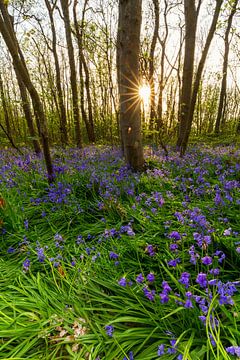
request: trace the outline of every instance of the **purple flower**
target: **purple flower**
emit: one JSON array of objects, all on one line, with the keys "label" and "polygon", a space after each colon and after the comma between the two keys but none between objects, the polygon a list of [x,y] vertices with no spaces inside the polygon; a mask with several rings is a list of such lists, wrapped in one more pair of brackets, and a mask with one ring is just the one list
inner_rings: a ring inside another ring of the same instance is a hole
[{"label": "purple flower", "polygon": [[150,301],[154,301],[155,295],[155,290],[149,290],[148,288],[144,287],[143,290],[144,294]]},{"label": "purple flower", "polygon": [[168,265],[172,267],[176,267],[178,263],[182,262],[181,261],[180,258],[176,258],[178,259],[173,259],[168,262]]},{"label": "purple flower", "polygon": [[155,255],[155,251],[153,245],[150,244],[149,246],[148,244],[145,250],[147,252],[149,252],[147,253],[151,256],[154,256]]},{"label": "purple flower", "polygon": [[232,231],[232,229],[230,228],[226,229],[225,229],[223,233],[224,236],[230,236]]},{"label": "purple flower", "polygon": [[206,288],[208,283],[207,280],[207,275],[204,273],[199,273],[196,279],[196,281],[201,287]]},{"label": "purple flower", "polygon": [[191,300],[189,299],[187,299],[184,305],[185,308],[193,308],[194,307]]},{"label": "purple flower", "polygon": [[131,350],[128,355],[128,358],[126,357],[123,358],[123,360],[129,360],[127,359],[131,360],[134,360],[133,353]]},{"label": "purple flower", "polygon": [[212,258],[210,256],[206,256],[201,259],[201,260],[203,264],[208,266],[212,264]]},{"label": "purple flower", "polygon": [[185,272],[184,271],[181,275],[181,277],[178,281],[182,284],[187,288],[189,287],[190,275],[189,273]]},{"label": "purple flower", "polygon": [[239,357],[240,355],[240,346],[230,346],[232,347],[228,347],[227,346],[226,351],[232,355],[235,355]]},{"label": "purple flower", "polygon": [[105,328],[106,334],[110,337],[112,337],[113,336],[114,328],[112,325],[106,325]]},{"label": "purple flower", "polygon": [[158,346],[158,350],[157,355],[160,356],[164,355],[165,351],[165,346],[166,345],[162,344]]},{"label": "purple flower", "polygon": [[125,277],[121,278],[118,282],[119,285],[125,287],[127,286],[127,282]]},{"label": "purple flower", "polygon": [[24,221],[24,225],[25,229],[28,229],[29,227],[29,223],[27,219]]},{"label": "purple flower", "polygon": [[219,275],[220,271],[218,268],[213,268],[215,269],[212,269],[208,272],[211,274],[215,276]]},{"label": "purple flower", "polygon": [[198,317],[203,324],[206,325],[206,316],[202,315],[200,316],[198,316]]},{"label": "purple flower", "polygon": [[11,246],[10,246],[7,251],[7,253],[10,253],[8,254],[13,253],[15,252],[15,249]]},{"label": "purple flower", "polygon": [[143,283],[144,279],[144,277],[142,273],[141,273],[137,276],[136,281],[138,283]]},{"label": "purple flower", "polygon": [[29,270],[30,265],[30,261],[31,260],[27,259],[23,262],[23,271],[26,272]]},{"label": "purple flower", "polygon": [[235,355],[235,348],[236,347],[233,346],[225,348],[226,352],[227,352],[232,355]]},{"label": "purple flower", "polygon": [[63,237],[59,234],[57,232],[54,237],[54,240],[58,242],[60,242],[64,241]]},{"label": "purple flower", "polygon": [[153,273],[149,273],[147,276],[147,280],[150,282],[154,282],[155,281],[155,277]]},{"label": "purple flower", "polygon": [[112,251],[111,251],[109,255],[110,259],[118,259],[119,255],[117,254]]},{"label": "purple flower", "polygon": [[169,300],[168,294],[163,292],[159,294],[161,303],[167,303]]},{"label": "purple flower", "polygon": [[169,234],[169,238],[176,240],[176,241],[181,240],[181,236],[178,231],[173,231]]},{"label": "purple flower", "polygon": [[218,282],[218,280],[216,279],[212,279],[208,281],[208,284],[211,286],[216,286]]},{"label": "purple flower", "polygon": [[39,262],[42,262],[40,263],[44,262],[46,256],[45,256],[44,252],[44,248],[37,248],[36,251],[37,249],[37,254]]},{"label": "purple flower", "polygon": [[226,255],[222,252],[224,251],[218,250],[212,255],[217,256],[218,256],[219,259],[218,260],[219,264],[220,262],[221,264],[226,257]]},{"label": "purple flower", "polygon": [[163,293],[167,294],[168,293],[172,290],[167,281],[163,281],[162,284],[163,289]]},{"label": "purple flower", "polygon": [[172,251],[176,251],[178,248],[178,244],[174,243],[172,244],[170,244],[169,249]]}]

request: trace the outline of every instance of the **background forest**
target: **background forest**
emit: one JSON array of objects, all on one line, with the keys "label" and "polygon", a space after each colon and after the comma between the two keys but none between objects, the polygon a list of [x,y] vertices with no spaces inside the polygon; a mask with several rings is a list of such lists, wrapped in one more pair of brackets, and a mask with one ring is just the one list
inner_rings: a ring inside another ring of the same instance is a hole
[{"label": "background forest", "polygon": [[[118,14],[118,3],[114,1],[71,1],[44,1],[10,1],[9,9],[21,52],[24,57],[31,80],[42,101],[43,109],[47,119],[50,144],[74,144],[78,145],[96,142],[114,144],[119,143],[119,114],[117,76],[116,52],[117,44]],[[182,1],[145,1],[143,3],[140,54],[140,72],[138,80],[139,86],[144,86],[145,91],[142,95],[142,121],[144,140],[152,139],[160,130],[165,141],[176,139],[180,120],[181,89],[185,80],[182,76],[185,70],[184,53],[185,30],[192,36],[190,49],[195,49],[195,59],[193,63],[193,82],[198,82],[192,125],[192,132],[197,135],[217,133],[221,131],[228,133],[235,133],[239,131],[239,54],[238,1],[198,1],[196,14],[186,14]],[[7,144],[10,137],[18,145],[30,144],[32,139],[37,136],[33,111],[28,94],[16,73],[9,53],[1,39],[1,68],[0,81],[1,103],[1,137],[3,144]],[[190,16],[190,28],[185,28],[185,16]],[[196,34],[192,28],[195,18],[197,19]],[[207,56],[205,67],[203,58]],[[187,77],[191,87],[191,79]]]}]

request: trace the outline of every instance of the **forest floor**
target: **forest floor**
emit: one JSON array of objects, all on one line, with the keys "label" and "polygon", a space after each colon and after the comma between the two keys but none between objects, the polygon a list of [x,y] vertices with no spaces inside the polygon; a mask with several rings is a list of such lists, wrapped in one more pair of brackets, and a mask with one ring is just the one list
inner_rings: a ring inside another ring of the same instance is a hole
[{"label": "forest floor", "polygon": [[69,149],[54,149],[53,155],[56,178],[52,185],[48,186],[43,160],[25,150],[23,156],[12,150],[2,150],[0,157],[0,339],[0,359],[39,359],[138,360],[171,359],[200,360],[240,358],[240,227],[240,149],[234,145],[216,146],[192,146],[183,160],[171,148],[167,158],[162,151],[146,147],[145,154],[148,171],[135,175],[125,165],[118,149],[107,147],[89,147],[83,150]]}]

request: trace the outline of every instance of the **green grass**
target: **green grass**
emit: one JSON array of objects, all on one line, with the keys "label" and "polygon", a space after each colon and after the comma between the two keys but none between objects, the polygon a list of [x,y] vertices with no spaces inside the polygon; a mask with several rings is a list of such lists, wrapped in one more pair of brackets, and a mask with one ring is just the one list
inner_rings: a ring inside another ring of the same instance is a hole
[{"label": "green grass", "polygon": [[[225,283],[239,280],[240,257],[236,251],[239,226],[239,187],[228,190],[233,200],[226,199],[225,181],[239,181],[238,154],[236,149],[224,147],[220,151],[207,147],[202,150],[194,148],[187,159],[178,159],[173,152],[167,160],[160,152],[147,157],[148,171],[142,174],[133,174],[126,170],[122,160],[115,149],[89,149],[81,154],[74,150],[63,151],[55,150],[55,166],[65,166],[64,171],[58,174],[55,185],[49,188],[42,170],[43,165],[39,159],[23,157],[20,164],[18,154],[6,152],[0,162],[2,177],[0,185],[0,196],[6,202],[0,209],[4,232],[0,237],[0,359],[67,359],[116,360],[129,359],[146,360],[158,359],[158,347],[163,343],[167,352],[162,358],[192,360],[233,359],[225,350],[228,346],[240,346],[239,290],[232,296],[234,304],[219,305],[217,287],[212,288],[212,299],[195,281],[199,272],[208,272],[200,258],[209,254],[213,259],[213,265],[220,268],[218,279]],[[194,248],[199,255],[196,265],[190,263],[189,249],[194,242],[193,233],[197,231],[205,235],[210,234],[212,240],[208,248]],[[192,307],[186,308],[186,291],[191,291],[194,296],[201,296],[208,299],[205,325],[198,319],[202,312],[194,299]],[[167,281],[171,287],[168,303],[161,303],[159,295],[163,290],[162,281]],[[182,239],[176,252],[170,250],[169,245],[174,242],[170,235],[172,231],[178,231]],[[191,275],[189,289],[185,288],[178,280],[185,271]],[[217,249],[227,254],[223,264],[218,264],[218,257],[212,255]],[[154,301],[150,301],[144,294],[144,286],[149,291],[155,291]],[[216,193],[219,188],[225,204],[216,205]],[[174,268],[167,263],[177,257],[182,261]],[[146,281],[146,275],[153,272],[155,279],[153,283]],[[137,283],[136,278],[141,273],[145,276],[144,284]],[[109,325],[113,326],[113,336],[108,336],[105,328]],[[185,220],[181,223],[176,216],[176,212],[183,214]],[[126,278],[127,286],[118,285],[121,278]],[[24,270],[23,264],[28,258],[31,266]],[[206,220],[206,226],[199,225],[200,217]],[[7,170],[4,166],[10,158],[12,164]],[[148,251],[149,244],[154,249],[153,256]],[[175,348],[169,344],[173,338],[176,342]],[[230,235],[225,236],[224,232],[231,227]],[[198,217],[192,213],[198,208]],[[116,259],[110,257],[112,253],[117,254]],[[220,219],[228,218],[228,222]]]}]

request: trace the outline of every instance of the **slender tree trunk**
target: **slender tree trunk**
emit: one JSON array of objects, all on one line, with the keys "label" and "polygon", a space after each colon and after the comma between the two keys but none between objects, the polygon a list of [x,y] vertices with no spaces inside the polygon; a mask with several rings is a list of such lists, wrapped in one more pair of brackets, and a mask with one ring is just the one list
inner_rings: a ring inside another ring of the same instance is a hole
[{"label": "slender tree trunk", "polygon": [[32,139],[34,150],[36,154],[40,154],[41,150],[40,145],[37,139],[36,140],[37,135],[34,128],[34,123],[31,110],[30,104],[28,99],[27,90],[16,68],[15,70],[16,76],[18,83],[19,88],[22,102],[22,106],[23,110],[27,123],[29,132]]},{"label": "slender tree trunk", "polygon": [[[86,63],[85,57],[83,51],[83,32],[85,13],[88,0],[85,0],[83,7],[80,31],[79,30],[79,25],[77,19],[76,7],[79,0],[74,0],[73,10],[74,22],[75,32],[77,40],[78,45],[79,57],[79,72],[81,88],[80,93],[80,99],[82,116],[85,123],[89,141],[91,142],[95,142],[95,135],[93,118],[92,109],[92,105],[90,89],[90,79],[88,67]],[[88,107],[88,118],[84,106],[84,85],[83,68],[85,73],[85,83],[87,99]]]},{"label": "slender tree trunk", "polygon": [[[154,125],[156,121],[156,112],[155,105],[156,107],[155,100],[155,93],[154,72],[154,57],[157,40],[158,36],[159,28],[159,21],[160,17],[159,10],[159,0],[153,0],[155,18],[154,25],[154,32],[151,44],[149,62],[149,75],[150,95],[150,131],[154,131]],[[153,138],[153,135],[150,137]]]},{"label": "slender tree trunk", "polygon": [[232,9],[228,18],[226,32],[225,31],[224,42],[224,55],[222,73],[222,78],[220,94],[218,109],[215,127],[215,134],[219,133],[221,127],[223,127],[224,119],[224,112],[226,99],[227,81],[228,62],[229,52],[229,37],[232,25],[233,18],[236,12],[239,0],[235,0],[232,5]]},{"label": "slender tree trunk", "polygon": [[119,67],[118,71],[120,100],[120,123],[124,149],[124,153],[127,163],[135,170],[141,170],[144,164],[142,143],[141,126],[140,98],[139,95],[139,62],[140,40],[141,17],[142,1],[140,0],[119,0],[119,16],[118,33],[119,42],[117,58]]},{"label": "slender tree trunk", "polygon": [[223,0],[216,0],[216,5],[214,13],[209,31],[207,37],[206,42],[198,66],[197,71],[194,82],[190,101],[189,108],[187,115],[187,120],[181,144],[180,145],[180,149],[181,155],[184,155],[186,151],[189,138],[194,115],[194,112],[197,99],[198,91],[200,86],[202,74],[207,56],[210,46],[212,40],[215,32]]},{"label": "slender tree trunk", "polygon": [[180,149],[183,141],[185,132],[187,127],[188,117],[191,99],[194,64],[195,45],[196,39],[197,16],[197,12],[195,6],[195,0],[184,0],[185,29],[185,42],[184,63],[183,68],[182,87],[180,97],[180,111],[179,132],[177,142],[177,149]]},{"label": "slender tree trunk", "polygon": [[17,70],[31,97],[34,109],[39,131],[42,139],[43,148],[48,175],[49,182],[53,182],[53,170],[50,152],[49,145],[47,128],[46,124],[46,120],[41,101],[38,93],[32,82],[23,57],[23,54],[19,52],[19,45],[12,26],[10,17],[7,11],[7,9],[4,3],[4,0],[0,0],[0,31],[11,55],[13,60],[14,68]]},{"label": "slender tree trunk", "polygon": [[70,79],[72,95],[73,112],[73,116],[75,128],[75,135],[77,146],[82,149],[82,138],[80,124],[80,117],[78,100],[77,79],[74,51],[72,39],[72,34],[70,21],[69,10],[69,4],[68,0],[60,0],[63,13],[65,29],[66,38],[70,70]]},{"label": "slender tree trunk", "polygon": [[1,97],[2,105],[4,116],[6,127],[6,131],[11,138],[12,138],[10,122],[6,100],[4,89],[2,78],[1,72],[0,74],[0,93]]},{"label": "slender tree trunk", "polygon": [[60,126],[61,140],[62,144],[66,145],[68,143],[67,122],[66,110],[64,102],[62,87],[61,80],[61,75],[59,62],[57,50],[57,39],[53,13],[56,4],[56,0],[53,6],[51,7],[49,0],[45,0],[45,2],[48,12],[49,15],[52,34],[52,50],[54,58],[54,62],[56,75],[56,83],[60,113]]}]

